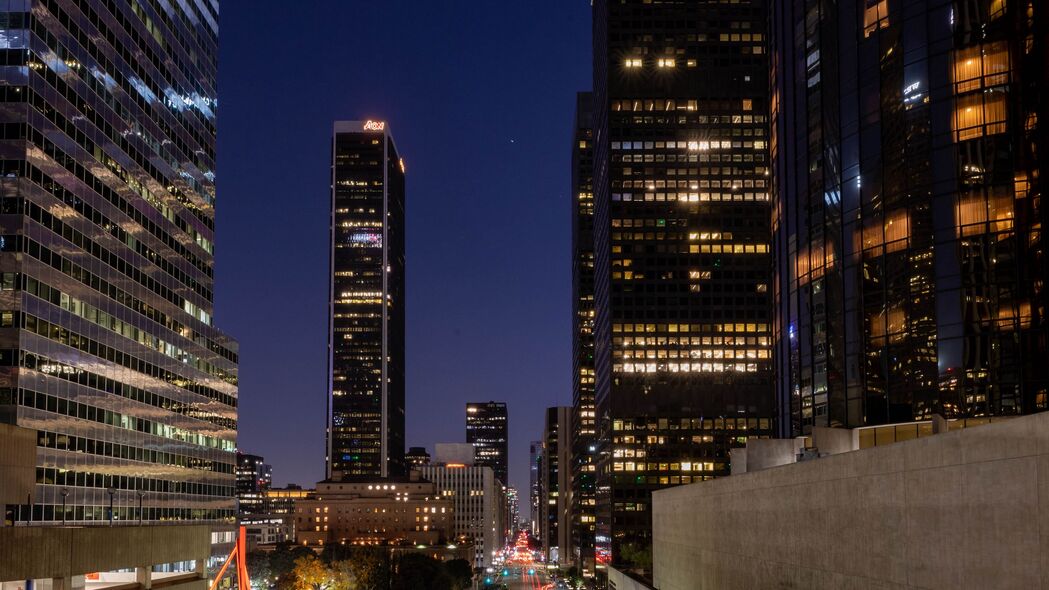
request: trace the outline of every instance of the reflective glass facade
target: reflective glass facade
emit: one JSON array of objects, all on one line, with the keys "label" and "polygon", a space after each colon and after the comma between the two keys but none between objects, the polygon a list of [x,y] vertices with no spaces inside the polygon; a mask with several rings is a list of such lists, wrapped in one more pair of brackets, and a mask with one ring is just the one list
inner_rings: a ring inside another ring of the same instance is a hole
[{"label": "reflective glass facade", "polygon": [[587,92],[578,94],[572,150],[572,288],[573,321],[572,332],[573,356],[573,402],[571,480],[572,484],[570,525],[571,555],[562,549],[561,562],[571,559],[588,577],[594,572],[593,543],[595,524],[595,454],[596,412],[594,404],[594,352],[593,331],[595,312],[594,306],[593,165],[592,94]]},{"label": "reflective glass facade", "polygon": [[475,465],[492,467],[497,480],[503,484],[507,481],[508,467],[508,423],[507,408],[505,402],[490,402],[468,403],[466,407],[466,442],[473,445],[475,449]]},{"label": "reflective glass facade", "polygon": [[775,296],[775,360],[783,436],[809,433],[813,426],[857,427],[929,419],[934,412],[953,418],[1022,414],[1047,409],[1046,261],[1042,228],[1047,216],[1041,202],[1049,147],[1046,142],[1048,5],[1030,0],[853,0],[828,4],[804,0],[779,0],[773,4],[773,116]]},{"label": "reflective glass facade", "polygon": [[651,530],[650,496],[654,490],[729,473],[728,450],[752,436],[771,436],[773,411],[769,283],[770,269],[767,123],[768,65],[766,54],[767,5],[761,0],[598,1],[594,2],[594,78],[595,324],[597,436],[597,560],[637,564],[649,550]]},{"label": "reflective glass facade", "polygon": [[404,475],[405,241],[405,185],[404,166],[385,121],[343,121],[335,122],[332,151],[331,269],[329,345],[328,479],[362,476],[386,477]]},{"label": "reflective glass facade", "polygon": [[212,325],[218,2],[174,3],[146,0],[81,2],[70,0],[12,0],[2,3],[0,45],[0,343],[0,417],[38,432],[37,487],[32,506],[7,506],[8,520],[85,524],[106,521],[234,520],[236,510],[234,478],[237,417],[237,345]]}]

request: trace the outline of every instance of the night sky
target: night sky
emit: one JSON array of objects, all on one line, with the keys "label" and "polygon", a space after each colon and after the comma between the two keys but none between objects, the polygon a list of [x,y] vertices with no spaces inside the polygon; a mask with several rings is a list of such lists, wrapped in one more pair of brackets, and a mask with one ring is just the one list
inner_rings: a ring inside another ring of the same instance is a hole
[{"label": "night sky", "polygon": [[216,325],[240,341],[239,448],[263,456],[273,465],[275,483],[310,486],[323,476],[325,407],[330,133],[334,119],[386,119],[407,167],[407,445],[433,447],[434,442],[464,442],[466,401],[498,400],[509,403],[511,483],[526,493],[528,441],[540,438],[545,406],[571,404],[570,157],[575,92],[590,87],[590,8],[587,0],[335,0],[329,1],[227,0],[221,3],[216,291]]}]

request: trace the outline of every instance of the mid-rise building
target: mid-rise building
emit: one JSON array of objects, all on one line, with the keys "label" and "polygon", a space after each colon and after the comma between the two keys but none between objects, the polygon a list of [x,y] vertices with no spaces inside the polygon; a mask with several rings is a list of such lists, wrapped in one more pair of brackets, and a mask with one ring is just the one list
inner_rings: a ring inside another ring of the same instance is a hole
[{"label": "mid-rise building", "polygon": [[595,0],[593,132],[595,299],[595,399],[597,418],[597,542],[600,559],[628,565],[623,555],[643,555],[649,551],[651,523],[650,498],[652,491],[729,473],[728,450],[750,436],[771,436],[774,411],[770,332],[770,207],[768,189],[768,59],[766,55],[767,4],[764,0],[652,2]]},{"label": "mid-rise building", "polygon": [[569,525],[571,487],[571,475],[570,471],[572,435],[572,417],[573,407],[561,407],[547,408],[544,432],[544,445],[540,487],[543,517],[540,526],[540,539],[548,562],[557,563],[568,559],[572,552],[569,543],[570,532]]},{"label": "mid-rise building", "polygon": [[238,499],[238,510],[240,514],[256,514],[265,510],[265,501],[264,492],[272,486],[272,467],[264,462],[264,457],[237,452],[236,487]]},{"label": "mid-rise building", "polygon": [[818,10],[780,1],[773,2],[773,118],[776,384],[784,437],[808,434],[815,426],[854,427],[927,420],[936,412],[950,418],[1018,415],[1049,409],[1049,321],[1047,315],[1046,207],[1039,201],[1045,192],[1049,146],[1046,103],[1049,16],[1044,2],[982,0],[950,2],[880,0],[833,3]]},{"label": "mid-rise building", "polygon": [[[0,70],[0,150],[0,351],[0,413],[5,421],[36,432],[36,485],[30,497],[6,507],[9,520],[37,525],[182,522],[232,525],[236,517],[237,346],[214,322],[215,169],[218,35],[218,3],[93,2],[26,0],[4,5],[4,65]],[[228,530],[215,539],[232,539]]]},{"label": "mid-rise building", "polygon": [[432,464],[421,468],[422,477],[434,483],[439,497],[452,502],[454,507],[452,534],[455,541],[472,543],[474,548],[473,563],[474,567],[486,567],[492,565],[494,559],[505,545],[503,515],[505,502],[501,501],[502,487],[489,466],[465,465],[446,465]]},{"label": "mid-rise building", "polygon": [[490,401],[478,403],[468,403],[466,409],[466,441],[474,446],[476,450],[475,465],[491,467],[499,481],[506,485],[508,474],[508,420],[506,403]]},{"label": "mid-rise building", "polygon": [[410,447],[405,456],[405,461],[406,465],[409,470],[416,469],[430,463],[431,457],[425,447]]},{"label": "mid-rise building", "polygon": [[295,513],[295,505],[297,501],[308,498],[315,493],[315,489],[303,489],[301,486],[290,484],[284,488],[271,488],[266,490],[262,493],[264,500],[263,512],[267,514],[283,515]]},{"label": "mid-rise building", "polygon": [[594,347],[593,332],[595,313],[594,305],[593,162],[593,131],[592,92],[578,93],[575,117],[575,131],[572,147],[572,271],[572,286],[573,404],[572,453],[570,465],[571,495],[569,534],[572,551],[570,556],[562,550],[561,561],[570,560],[579,567],[585,578],[594,574],[595,493],[596,475],[595,453],[596,413],[594,402]]},{"label": "mid-rise building", "polygon": [[409,545],[445,543],[452,539],[453,527],[453,501],[439,493],[434,483],[424,480],[415,475],[407,477],[373,479],[344,477],[336,481],[318,482],[315,494],[297,501],[295,507],[296,542],[309,546],[318,546],[330,543],[361,545]]},{"label": "mid-rise building", "polygon": [[332,146],[329,338],[329,382],[327,472],[329,479],[365,477],[375,478],[404,475],[405,243],[405,184],[404,165],[385,121],[336,121]]}]

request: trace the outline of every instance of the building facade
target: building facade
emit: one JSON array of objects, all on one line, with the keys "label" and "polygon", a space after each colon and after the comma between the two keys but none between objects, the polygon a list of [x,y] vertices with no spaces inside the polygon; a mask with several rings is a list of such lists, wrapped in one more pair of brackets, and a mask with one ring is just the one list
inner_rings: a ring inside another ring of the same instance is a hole
[{"label": "building facade", "polygon": [[1044,192],[1047,152],[1049,8],[1042,1],[854,1],[821,6],[787,1],[773,2],[773,117],[776,383],[784,436],[806,435],[816,426],[854,427],[924,420],[937,413],[949,418],[1017,415],[1047,409],[1049,338],[1046,303],[1045,209],[1039,201]]},{"label": "building facade", "polygon": [[633,556],[650,550],[650,495],[654,490],[729,473],[728,450],[750,436],[771,436],[774,406],[771,388],[769,270],[768,122],[768,60],[765,54],[767,7],[763,0],[720,3],[692,0],[660,3],[596,0],[594,6],[594,89],[595,385],[598,439],[596,534],[598,561],[624,562],[620,549],[628,545]]},{"label": "building facade", "polygon": [[37,432],[36,486],[30,503],[7,505],[6,520],[38,524],[200,520],[233,524],[236,514],[237,344],[213,326],[218,3],[86,3],[67,0],[25,0],[6,4],[4,15],[4,64],[0,69],[0,152],[0,365],[0,419]]},{"label": "building facade", "polygon": [[332,149],[331,242],[331,269],[329,323],[329,384],[327,477],[382,477],[404,475],[405,191],[404,165],[385,121],[343,121],[335,122]]},{"label": "building facade", "polygon": [[237,452],[237,465],[235,474],[236,488],[238,500],[238,513],[243,514],[259,513],[264,510],[266,504],[264,494],[272,485],[272,467],[264,462],[264,457]]},{"label": "building facade", "polygon": [[570,535],[569,518],[570,513],[571,481],[570,465],[572,454],[572,407],[562,406],[547,408],[544,432],[543,459],[541,463],[541,486],[542,519],[540,531],[540,539],[548,562],[553,563],[567,562],[572,552],[569,542]]},{"label": "building facade", "polygon": [[508,423],[507,408],[505,402],[490,402],[468,403],[466,409],[466,441],[476,448],[475,465],[492,467],[497,479],[505,485],[508,477]]},{"label": "building facade", "polygon": [[431,457],[428,451],[423,447],[410,447],[405,455],[405,462],[406,466],[409,470],[413,469],[417,469],[422,466],[430,464]]},{"label": "building facade", "polygon": [[450,499],[440,497],[434,483],[413,476],[379,479],[346,477],[337,481],[318,482],[315,495],[297,501],[295,507],[295,527],[296,541],[302,545],[313,546],[335,543],[358,545],[411,545],[445,543],[452,538],[453,504]]},{"label": "building facade", "polygon": [[474,548],[473,563],[475,567],[491,566],[495,557],[503,548],[505,543],[503,519],[506,505],[501,499],[502,487],[489,466],[472,466],[431,464],[421,469],[422,477],[433,482],[440,498],[452,501],[454,509],[452,535],[455,542],[471,542]]},{"label": "building facade", "polygon": [[540,535],[540,524],[542,520],[541,511],[541,471],[543,451],[543,441],[530,441],[529,446],[529,501],[530,513],[529,528],[534,536]]},{"label": "building facade", "polygon": [[594,401],[594,347],[593,332],[595,313],[594,305],[593,168],[593,131],[592,92],[578,94],[575,118],[575,131],[572,147],[572,287],[573,323],[572,332],[573,354],[573,426],[572,433],[570,531],[572,555],[561,555],[562,560],[572,560],[587,578],[594,573],[595,494],[596,474],[595,452],[596,412]]}]

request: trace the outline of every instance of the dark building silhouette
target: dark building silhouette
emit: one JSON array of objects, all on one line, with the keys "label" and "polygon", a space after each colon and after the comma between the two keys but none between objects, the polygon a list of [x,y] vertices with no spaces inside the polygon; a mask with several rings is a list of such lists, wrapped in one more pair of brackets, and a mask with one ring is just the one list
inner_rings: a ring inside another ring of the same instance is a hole
[{"label": "dark building silhouette", "polygon": [[383,477],[404,475],[405,245],[405,185],[404,166],[385,121],[336,121],[334,128],[332,152],[331,273],[329,337],[329,384],[328,479],[363,476]]},{"label": "dark building silhouette", "polygon": [[767,9],[765,1],[711,2],[697,0],[659,3],[594,1],[594,101],[595,375],[598,436],[596,560],[625,563],[648,549],[651,536],[651,494],[654,490],[729,473],[729,449],[751,436],[771,436],[773,411],[769,283],[768,104]]},{"label": "dark building silhouette", "polygon": [[571,225],[572,229],[573,381],[573,414],[572,427],[571,482],[569,547],[561,547],[561,561],[571,560],[587,578],[593,575],[595,569],[593,548],[595,525],[594,511],[596,475],[595,454],[596,412],[594,404],[594,351],[593,330],[595,313],[594,304],[594,253],[593,230],[594,205],[593,184],[593,132],[592,93],[586,92],[577,96],[572,153]]},{"label": "dark building silhouette", "polygon": [[1022,414],[1047,409],[1047,375],[1046,260],[1043,235],[1047,211],[1042,203],[1049,146],[1046,139],[1049,5],[1044,2],[988,0],[945,2],[921,0],[865,0],[820,4],[774,1],[772,41],[774,197],[775,307],[775,361],[782,436],[808,434],[814,426],[854,427],[929,419],[935,412],[953,418]]}]

